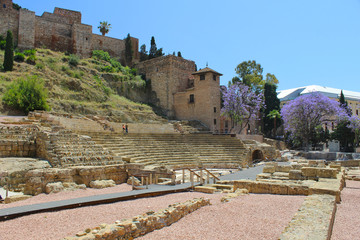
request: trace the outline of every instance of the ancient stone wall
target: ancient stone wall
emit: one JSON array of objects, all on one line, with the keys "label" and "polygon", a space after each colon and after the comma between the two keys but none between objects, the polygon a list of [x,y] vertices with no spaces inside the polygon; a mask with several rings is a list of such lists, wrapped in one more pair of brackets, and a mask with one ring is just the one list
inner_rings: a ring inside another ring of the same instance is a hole
[{"label": "ancient stone wall", "polygon": [[[83,57],[90,57],[92,50],[101,50],[108,51],[112,57],[124,60],[124,56],[125,44],[123,40],[98,35],[92,33],[92,26],[86,25],[81,23],[81,13],[76,11],[66,10],[68,9],[55,8],[54,13],[45,12],[40,16],[35,16],[35,13],[28,10],[22,9],[19,11],[12,9],[12,0],[0,0],[0,34],[5,35],[8,29],[12,30],[16,43],[19,37],[19,48],[23,49],[27,49],[43,47],[53,50],[73,53]],[[133,58],[134,62],[138,62],[139,56],[138,48],[139,46],[138,39],[132,38],[132,44],[134,53]]]},{"label": "ancient stone wall", "polygon": [[0,157],[36,157],[36,146],[35,137],[38,131],[38,128],[34,126],[0,126]]},{"label": "ancient stone wall", "polygon": [[20,9],[19,20],[19,28],[18,43],[18,47],[21,48],[33,48],[35,47],[34,42],[35,44],[35,12],[30,11],[25,9]]},{"label": "ancient stone wall", "polygon": [[96,180],[113,180],[117,184],[126,183],[128,176],[125,165],[110,165],[108,166],[80,166],[63,169],[54,168],[42,169],[31,170],[26,173],[24,179],[24,193],[31,195],[37,195],[46,191],[46,186],[48,183],[61,182],[69,183],[84,184],[88,187],[90,186],[90,182]]},{"label": "ancient stone wall", "polygon": [[67,52],[65,51],[71,52],[72,48],[72,30],[71,25],[67,24],[60,23],[55,21],[50,21],[44,18],[36,16],[35,29],[35,47],[46,47],[56,51],[62,51]]},{"label": "ancient stone wall", "polygon": [[3,1],[5,0],[0,0],[0,35],[6,37],[6,34],[8,30],[12,31],[15,42],[17,43],[19,26],[19,20],[18,22],[19,16],[19,12],[11,8],[13,7],[7,7],[10,5],[6,4],[7,8],[3,8]]},{"label": "ancient stone wall", "polygon": [[133,239],[144,235],[155,230],[168,226],[178,221],[185,216],[204,206],[210,205],[210,200],[201,198],[186,201],[183,203],[178,203],[171,205],[167,208],[159,211],[158,212],[150,211],[141,215],[133,217],[132,219],[125,219],[116,221],[114,224],[101,224],[100,226],[93,229],[87,229],[83,232],[77,233],[75,237],[67,237],[63,240],[74,240],[87,239],[91,240],[100,239],[108,240],[121,239]]},{"label": "ancient stone wall", "polygon": [[171,117],[175,117],[174,100],[174,94],[183,91],[187,88],[189,79],[193,78],[191,74],[196,71],[195,70],[196,67],[195,62],[171,55],[160,57],[138,63],[136,66],[140,74],[145,74],[147,80],[151,80],[151,89],[156,92],[157,97],[159,100],[159,106],[167,112],[167,116]]}]

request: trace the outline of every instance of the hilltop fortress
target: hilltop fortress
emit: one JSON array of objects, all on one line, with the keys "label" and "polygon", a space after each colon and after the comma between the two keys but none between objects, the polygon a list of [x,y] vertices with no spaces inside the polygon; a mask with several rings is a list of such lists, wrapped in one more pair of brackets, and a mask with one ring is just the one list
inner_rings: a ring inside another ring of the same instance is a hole
[{"label": "hilltop fortress", "polygon": [[[52,50],[73,53],[83,57],[90,57],[93,50],[103,50],[109,52],[110,55],[121,60],[124,59],[125,41],[92,33],[92,26],[80,23],[82,17],[80,12],[59,8],[55,8],[54,13],[45,12],[40,16],[36,16],[35,12],[24,9],[17,10],[13,9],[13,4],[12,0],[0,0],[0,35],[6,35],[6,31],[10,29],[13,33],[15,41],[19,49],[28,49],[44,47]],[[133,58],[136,62],[139,58],[138,48],[139,42],[137,38],[132,38],[132,43],[134,55]]]},{"label": "hilltop fortress", "polygon": [[[198,71],[195,62],[171,55],[156,58],[139,63],[139,39],[132,38],[135,66],[138,70],[147,80],[151,80],[151,92],[156,95],[155,99],[144,93],[137,97],[127,96],[131,99],[151,104],[161,108],[170,119],[187,120],[199,120],[207,126],[210,131],[217,132],[221,131],[220,126],[220,78],[221,74],[209,68],[205,68]],[[13,0],[0,0],[0,35],[6,35],[7,30],[12,30],[15,41],[19,49],[47,48],[52,50],[72,53],[84,57],[90,57],[93,50],[100,50],[107,51],[111,56],[124,61],[125,41],[92,33],[92,26],[81,23],[81,13],[56,7],[53,13],[44,12],[41,16],[36,16],[35,12],[24,9],[17,10],[13,8]]]}]

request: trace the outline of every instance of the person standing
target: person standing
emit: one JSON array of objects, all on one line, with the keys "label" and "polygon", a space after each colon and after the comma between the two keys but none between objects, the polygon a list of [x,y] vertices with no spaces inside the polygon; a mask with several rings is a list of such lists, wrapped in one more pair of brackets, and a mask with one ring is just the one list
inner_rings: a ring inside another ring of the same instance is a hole
[{"label": "person standing", "polygon": [[124,124],[122,125],[123,133],[125,133],[125,125]]},{"label": "person standing", "polygon": [[126,123],[125,128],[125,132],[128,133],[128,125]]}]

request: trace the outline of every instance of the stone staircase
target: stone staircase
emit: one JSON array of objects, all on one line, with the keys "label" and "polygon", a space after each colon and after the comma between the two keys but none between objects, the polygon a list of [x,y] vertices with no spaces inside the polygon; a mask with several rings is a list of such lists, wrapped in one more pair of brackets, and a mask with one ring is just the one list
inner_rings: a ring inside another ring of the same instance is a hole
[{"label": "stone staircase", "polygon": [[226,135],[198,134],[137,134],[131,133],[127,134],[111,133],[83,133],[92,137],[92,140],[101,145],[106,149],[114,153],[118,157],[126,157],[131,158],[131,163],[140,163],[146,165],[163,165],[171,167],[196,166],[203,165],[207,167],[212,166],[233,167],[247,164],[248,150],[240,140]]},{"label": "stone staircase", "polygon": [[37,137],[38,147],[38,154],[42,157],[48,160],[53,167],[89,166],[121,164],[124,162],[120,158],[116,158],[112,152],[104,148],[86,136],[82,136],[74,133],[70,130],[62,129],[57,129],[56,131],[50,132],[43,132]]}]

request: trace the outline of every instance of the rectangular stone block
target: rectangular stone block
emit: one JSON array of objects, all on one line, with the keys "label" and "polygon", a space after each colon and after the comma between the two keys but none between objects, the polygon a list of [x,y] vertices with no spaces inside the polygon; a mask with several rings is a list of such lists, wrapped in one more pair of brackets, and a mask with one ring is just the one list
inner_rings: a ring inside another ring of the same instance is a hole
[{"label": "rectangular stone block", "polygon": [[272,194],[287,195],[288,193],[288,186],[285,184],[270,184],[270,193]]},{"label": "rectangular stone block", "polygon": [[337,177],[337,173],[338,173],[337,169],[327,168],[321,168],[317,169],[317,177],[324,178],[335,178]]},{"label": "rectangular stone block", "polygon": [[291,170],[291,166],[290,165],[286,165],[284,166],[277,166],[276,168],[276,172],[287,172],[287,173]]},{"label": "rectangular stone block", "polygon": [[265,165],[263,169],[263,173],[274,173],[276,168],[275,166],[267,165]]},{"label": "rectangular stone block", "polygon": [[305,195],[305,196],[309,195],[309,188],[307,186],[295,185],[288,185],[288,195]]},{"label": "rectangular stone block", "polygon": [[252,187],[252,191],[250,192],[255,193],[267,194],[271,193],[271,188],[270,183],[259,182],[255,182]]},{"label": "rectangular stone block", "polygon": [[302,171],[300,170],[290,170],[289,173],[289,179],[294,180],[302,180],[305,178],[302,175]]},{"label": "rectangular stone block", "polygon": [[311,167],[303,167],[301,170],[303,176],[306,177],[317,177],[317,168]]},{"label": "rectangular stone block", "polygon": [[213,194],[216,190],[216,188],[214,187],[201,186],[197,186],[193,189],[197,192],[200,192]]},{"label": "rectangular stone block", "polygon": [[253,188],[254,182],[250,180],[240,180],[238,181],[234,181],[234,191],[236,191],[236,189],[246,189],[250,192],[252,192]]}]

